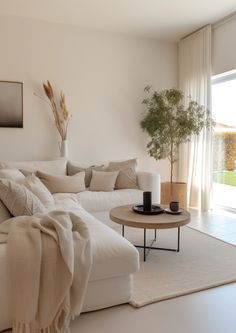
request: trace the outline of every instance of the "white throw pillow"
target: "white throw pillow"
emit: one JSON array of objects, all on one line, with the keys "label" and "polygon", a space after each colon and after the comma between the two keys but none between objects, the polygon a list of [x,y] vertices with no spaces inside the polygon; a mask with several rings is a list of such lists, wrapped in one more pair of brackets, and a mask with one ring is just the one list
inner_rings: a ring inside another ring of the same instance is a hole
[{"label": "white throw pillow", "polygon": [[24,180],[25,178],[25,176],[17,169],[0,169],[0,178],[7,179],[9,179],[17,182],[18,181]]},{"label": "white throw pillow", "polygon": [[30,174],[25,178],[21,184],[22,184],[37,196],[44,205],[48,210],[53,210],[51,209],[55,208],[55,204],[54,199],[52,195],[47,188],[40,180],[35,174]]},{"label": "white throw pillow", "polygon": [[36,174],[43,183],[48,189],[51,193],[78,193],[84,191],[85,191],[85,172],[83,171],[78,173],[73,176],[61,176],[43,173],[39,171],[38,170]]},{"label": "white throw pillow", "polygon": [[106,192],[113,191],[115,186],[116,180],[119,173],[119,171],[110,172],[98,171],[92,170],[92,177],[90,185],[90,190],[93,191],[102,191]]},{"label": "white throw pillow", "polygon": [[41,201],[30,191],[23,185],[17,183],[13,181],[6,179],[0,179],[0,198],[3,203],[8,209],[13,216],[32,215],[39,213],[45,213],[46,209]]}]

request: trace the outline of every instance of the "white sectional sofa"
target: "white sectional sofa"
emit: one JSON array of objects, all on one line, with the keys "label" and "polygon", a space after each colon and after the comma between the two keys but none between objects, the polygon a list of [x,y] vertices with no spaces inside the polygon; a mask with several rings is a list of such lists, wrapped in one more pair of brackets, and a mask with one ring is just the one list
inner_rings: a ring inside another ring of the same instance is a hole
[{"label": "white sectional sofa", "polygon": [[[54,194],[55,204],[56,208],[68,210],[79,210],[81,215],[86,222],[90,230],[92,240],[93,260],[93,264],[88,286],[87,293],[83,307],[83,312],[95,310],[128,302],[132,293],[132,274],[139,269],[139,254],[135,247],[118,233],[105,224],[109,223],[108,214],[110,209],[119,205],[142,202],[142,192],[147,190],[153,192],[153,201],[159,204],[160,198],[160,176],[156,173],[144,172],[138,171],[137,174],[139,189],[129,189],[115,190],[111,192],[99,192],[85,191],[77,194],[61,193]],[[0,331],[11,327],[12,316],[10,294],[11,288],[7,272],[6,251],[6,244],[0,244]],[[0,163],[0,168],[13,168],[22,169],[33,171],[39,170],[45,172],[61,175],[65,175],[67,161],[63,160],[57,160],[53,161],[23,162],[6,162]]]}]

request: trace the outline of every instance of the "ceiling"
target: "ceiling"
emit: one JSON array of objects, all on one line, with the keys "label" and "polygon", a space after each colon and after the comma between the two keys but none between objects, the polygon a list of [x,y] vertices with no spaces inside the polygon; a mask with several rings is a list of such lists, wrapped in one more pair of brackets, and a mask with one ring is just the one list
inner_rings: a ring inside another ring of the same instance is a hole
[{"label": "ceiling", "polygon": [[229,15],[236,10],[236,0],[19,0],[1,0],[0,14],[5,15],[11,15],[67,24],[74,25],[86,28],[154,38],[162,40],[175,41],[189,33],[208,23],[213,23]]}]

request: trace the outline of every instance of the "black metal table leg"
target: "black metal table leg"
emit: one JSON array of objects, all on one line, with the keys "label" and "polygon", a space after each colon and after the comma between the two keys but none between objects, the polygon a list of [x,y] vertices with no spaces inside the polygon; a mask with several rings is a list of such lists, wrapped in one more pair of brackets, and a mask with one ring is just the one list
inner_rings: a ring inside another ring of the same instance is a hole
[{"label": "black metal table leg", "polygon": [[178,227],[178,241],[177,252],[181,251],[180,250],[180,227]]},{"label": "black metal table leg", "polygon": [[156,242],[156,237],[157,233],[155,228],[154,231],[155,229],[154,234],[154,239]]},{"label": "black metal table leg", "polygon": [[122,225],[122,235],[124,238],[124,225]]},{"label": "black metal table leg", "polygon": [[[177,248],[170,248],[156,247],[152,246],[156,239],[153,239],[150,245],[147,245],[146,236],[146,229],[144,229],[144,241],[143,245],[135,245],[137,244],[133,245],[138,248],[142,248],[144,252],[143,253],[143,257],[145,262],[150,250],[159,250],[175,252],[180,252],[180,227],[177,227],[178,230]],[[155,231],[155,238],[156,236],[156,229]]]},{"label": "black metal table leg", "polygon": [[144,229],[144,244],[143,248],[144,262],[146,261],[146,229]]}]

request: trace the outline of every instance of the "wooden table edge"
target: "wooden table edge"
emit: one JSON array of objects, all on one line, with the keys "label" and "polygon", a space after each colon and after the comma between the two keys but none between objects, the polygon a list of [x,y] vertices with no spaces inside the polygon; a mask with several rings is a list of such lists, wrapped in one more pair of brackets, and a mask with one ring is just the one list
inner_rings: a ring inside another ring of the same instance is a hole
[{"label": "wooden table edge", "polygon": [[[115,207],[110,210],[109,215],[109,216],[112,221],[117,223],[121,225],[137,228],[148,229],[165,229],[176,228],[181,227],[187,224],[191,221],[191,216],[189,212],[185,210],[183,211],[187,213],[187,217],[185,214],[185,218],[183,221],[160,223],[159,225],[158,222],[154,222],[146,223],[132,221],[126,220],[123,219],[112,215],[112,210],[117,209],[121,207],[129,207],[132,209],[133,204],[131,205],[124,205]],[[171,216],[177,216],[175,215],[168,214],[166,213],[161,213]],[[139,214],[137,214],[138,218]],[[132,213],[136,214],[135,212]],[[145,216],[146,215],[143,215],[141,216]],[[148,215],[147,216],[151,216],[149,215]]]}]

